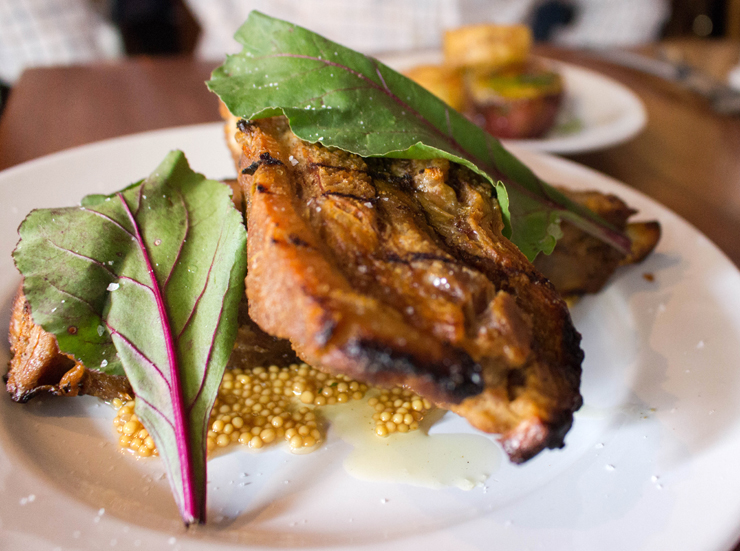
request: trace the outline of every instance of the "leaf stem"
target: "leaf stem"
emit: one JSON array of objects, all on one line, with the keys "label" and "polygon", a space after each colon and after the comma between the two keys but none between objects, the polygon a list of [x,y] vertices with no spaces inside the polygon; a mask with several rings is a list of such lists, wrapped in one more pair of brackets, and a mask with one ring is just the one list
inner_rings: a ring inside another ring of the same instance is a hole
[{"label": "leaf stem", "polygon": [[152,288],[162,324],[162,329],[165,341],[171,380],[170,391],[173,406],[174,420],[174,429],[181,466],[181,472],[183,491],[182,515],[186,525],[196,522],[205,522],[205,503],[196,503],[190,438],[185,419],[186,415],[174,339],[165,305],[164,297],[151,262],[148,251],[140,232],[139,226],[122,193],[117,194],[133,226],[136,240],[139,245],[148,272],[152,282]]}]

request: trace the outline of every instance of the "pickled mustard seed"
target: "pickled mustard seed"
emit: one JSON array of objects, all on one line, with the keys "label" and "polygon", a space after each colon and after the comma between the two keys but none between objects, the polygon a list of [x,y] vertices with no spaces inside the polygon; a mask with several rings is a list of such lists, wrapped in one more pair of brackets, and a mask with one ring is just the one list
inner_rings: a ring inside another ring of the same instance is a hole
[{"label": "pickled mustard seed", "polygon": [[[206,443],[208,452],[237,443],[256,450],[284,440],[293,452],[307,453],[314,450],[326,439],[325,425],[317,408],[364,399],[369,386],[342,375],[332,376],[319,371],[305,364],[292,364],[287,367],[234,368],[225,372],[209,419]],[[419,420],[433,407],[429,401],[405,389],[395,388],[391,390],[378,390],[378,396],[368,399],[368,405],[374,409],[375,433],[384,437],[394,432],[404,433],[418,429]],[[135,400],[124,402],[116,398],[111,404],[117,411],[114,426],[119,435],[119,446],[143,458],[158,454],[154,441],[134,413]]]},{"label": "pickled mustard seed", "polygon": [[[281,369],[276,366],[229,370],[225,373],[208,423],[207,446],[209,451],[235,443],[239,443],[253,449],[258,449],[282,440],[287,441],[293,451],[309,451],[326,438],[316,415],[309,406],[343,403],[353,399],[363,399],[367,386],[342,376],[332,378],[304,364],[294,364]],[[119,443],[122,447],[133,451],[140,456],[156,455],[156,449],[146,431],[133,413],[134,400],[125,404],[114,401],[113,406],[120,408],[114,424],[120,435]],[[323,395],[316,387],[322,387]],[[339,389],[335,394],[331,388]]]},{"label": "pickled mustard seed", "polygon": [[372,418],[376,422],[375,433],[381,437],[386,437],[395,432],[405,433],[418,429],[419,423],[425,415],[434,406],[428,401],[409,390],[396,387],[390,390],[382,390],[379,396],[368,399],[368,404],[376,410]]}]

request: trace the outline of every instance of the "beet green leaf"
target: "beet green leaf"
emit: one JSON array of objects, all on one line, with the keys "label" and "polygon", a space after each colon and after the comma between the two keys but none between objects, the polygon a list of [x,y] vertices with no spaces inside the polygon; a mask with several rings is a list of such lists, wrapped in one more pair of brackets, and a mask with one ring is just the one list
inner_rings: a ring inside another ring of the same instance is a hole
[{"label": "beet green leaf", "polygon": [[182,152],[172,151],[148,178],[110,196],[87,196],[79,207],[37,210],[30,213],[19,229],[21,239],[12,256],[24,277],[24,293],[30,303],[35,322],[56,336],[60,349],[83,362],[86,367],[117,374],[125,372],[136,394],[136,413],[153,438],[166,467],[174,496],[186,524],[205,521],[206,455],[205,441],[208,418],[237,332],[237,306],[242,296],[246,266],[246,235],[241,214],[232,206],[230,187],[192,172]]},{"label": "beet green leaf", "polygon": [[495,139],[420,86],[376,60],[339,45],[303,28],[253,11],[234,37],[244,46],[241,53],[231,56],[213,74],[208,84],[234,115],[249,119],[285,114],[293,131],[301,139],[339,148],[365,157],[382,156],[419,159],[444,158],[467,166],[487,179],[495,186],[506,226],[505,233],[531,261],[540,251],[551,252],[560,234],[559,222],[564,218],[626,253],[630,240],[594,213],[574,203],[535,175]]}]

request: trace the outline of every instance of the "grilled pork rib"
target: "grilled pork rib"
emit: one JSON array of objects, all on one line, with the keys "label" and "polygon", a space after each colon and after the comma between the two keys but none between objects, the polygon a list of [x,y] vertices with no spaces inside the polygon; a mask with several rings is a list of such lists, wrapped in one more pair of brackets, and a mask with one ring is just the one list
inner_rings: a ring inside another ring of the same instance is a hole
[{"label": "grilled pork rib", "polygon": [[562,192],[575,202],[580,204],[591,210],[620,230],[625,232],[631,243],[631,249],[628,255],[624,254],[566,221],[561,224],[563,234],[551,255],[540,254],[534,261],[535,268],[546,276],[553,284],[563,297],[575,297],[585,294],[598,292],[619,266],[638,263],[652,252],[660,238],[661,230],[658,221],[638,222],[628,223],[628,219],[637,212],[624,203],[620,198],[595,191],[576,191],[560,188]]},{"label": "grilled pork rib", "polygon": [[110,375],[87,369],[73,358],[60,352],[54,335],[47,332],[32,320],[30,305],[19,289],[14,302],[9,331],[9,338],[12,357],[6,377],[7,390],[14,401],[25,402],[39,394],[48,393],[60,396],[93,395],[106,400],[117,398],[128,399],[134,394],[126,377]]},{"label": "grilled pork rib", "polygon": [[269,334],[289,339],[300,358],[317,367],[383,386],[402,384],[446,408],[452,409],[486,432],[497,433],[512,461],[522,462],[547,447],[560,447],[581,402],[579,383],[583,354],[565,304],[553,287],[501,233],[503,223],[490,185],[468,170],[443,160],[425,161],[370,159],[303,142],[294,136],[283,118],[241,123],[237,139],[242,148],[240,184],[248,205],[248,260],[247,292],[251,317]]}]

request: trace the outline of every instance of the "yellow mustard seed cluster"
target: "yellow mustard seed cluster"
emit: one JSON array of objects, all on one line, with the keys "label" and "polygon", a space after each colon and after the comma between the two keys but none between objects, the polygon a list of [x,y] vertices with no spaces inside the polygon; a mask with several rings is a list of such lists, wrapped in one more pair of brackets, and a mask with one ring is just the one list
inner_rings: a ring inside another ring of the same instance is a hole
[{"label": "yellow mustard seed cluster", "polygon": [[368,387],[341,375],[332,377],[305,364],[294,364],[281,368],[276,366],[229,370],[225,374],[209,422],[210,429],[207,436],[208,451],[237,442],[255,449],[282,440],[287,441],[292,451],[308,451],[324,440],[324,434],[321,424],[311,406],[322,406],[362,399]]},{"label": "yellow mustard seed cluster", "polygon": [[[321,372],[305,364],[294,364],[281,368],[276,366],[229,370],[224,374],[210,418],[206,444],[209,451],[238,442],[254,450],[285,439],[293,452],[309,452],[324,440],[324,432],[320,419],[312,409],[317,406],[333,405],[363,398],[368,389],[367,385],[354,381],[343,375],[331,376]],[[122,404],[119,399],[112,404],[119,410],[114,423],[121,436],[121,446],[145,457],[156,453],[151,438],[133,413],[134,400]],[[152,444],[151,452],[143,451],[137,439]],[[134,436],[127,440],[128,431]]]},{"label": "yellow mustard seed cluster", "polygon": [[[256,450],[282,440],[286,441],[293,452],[309,452],[316,448],[325,438],[324,426],[314,408],[364,399],[368,386],[342,375],[330,376],[305,364],[292,364],[282,368],[275,366],[228,370],[224,375],[210,417],[206,443],[208,452],[237,443]],[[405,433],[417,429],[422,417],[433,407],[429,401],[405,389],[395,388],[391,390],[379,390],[379,396],[368,399],[368,404],[375,409],[376,435],[383,437],[395,432]],[[144,457],[158,454],[152,439],[134,413],[135,400],[126,402],[116,399],[111,403],[118,412],[114,422],[121,447]]]},{"label": "yellow mustard seed cluster", "polygon": [[376,422],[375,433],[381,437],[386,437],[390,434],[397,432],[404,433],[418,429],[419,423],[427,412],[432,408],[432,404],[427,400],[406,389],[396,387],[390,390],[382,390],[380,395],[369,399],[368,404],[376,410],[372,417]]},{"label": "yellow mustard seed cluster", "polygon": [[153,440],[134,413],[135,400],[124,402],[117,398],[112,401],[112,406],[117,410],[117,414],[114,420],[114,426],[120,435],[119,439],[119,443],[122,448],[130,450],[139,456],[146,457],[158,454]]}]

